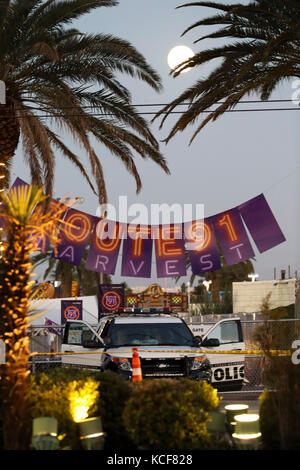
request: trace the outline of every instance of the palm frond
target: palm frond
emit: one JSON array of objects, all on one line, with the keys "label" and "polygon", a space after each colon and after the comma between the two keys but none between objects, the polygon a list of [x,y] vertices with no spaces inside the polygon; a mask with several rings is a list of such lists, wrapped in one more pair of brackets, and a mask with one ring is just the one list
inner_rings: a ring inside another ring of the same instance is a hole
[{"label": "palm frond", "polygon": [[[183,131],[188,125],[193,125],[197,120],[202,118],[201,123],[196,128],[190,141],[190,144],[208,122],[214,121],[227,111],[234,108],[243,97],[256,93],[264,100],[269,98],[271,94],[282,81],[300,75],[300,3],[293,0],[257,0],[245,5],[239,4],[222,4],[214,2],[192,2],[179,7],[186,7],[193,6],[208,7],[223,12],[196,22],[184,31],[184,35],[193,28],[213,25],[221,26],[218,30],[201,36],[196,42],[206,39],[225,39],[232,38],[233,41],[216,48],[203,50],[190,59],[181,64],[171,72],[175,78],[188,67],[192,68],[200,67],[216,59],[218,63],[207,78],[199,80],[158,112],[152,121],[163,115],[160,125],[160,129],[172,111],[180,104],[184,102],[189,102],[188,108],[174,124],[165,140],[166,143],[178,133]],[[209,114],[204,118],[201,117],[204,112]]]},{"label": "palm frond", "polygon": [[[54,181],[55,156],[54,150],[59,149],[61,153],[77,166],[89,185],[97,192],[100,203],[107,202],[107,193],[102,164],[90,141],[91,135],[124,163],[126,168],[135,179],[138,192],[142,183],[134,161],[137,154],[156,163],[168,174],[169,170],[165,159],[159,150],[159,145],[148,124],[131,104],[130,90],[121,83],[120,76],[128,75],[134,79],[141,80],[156,91],[160,91],[162,86],[160,77],[133,45],[127,41],[108,34],[85,34],[70,26],[73,21],[98,8],[116,6],[119,2],[111,0],[12,0],[0,2],[0,12],[4,13],[0,21],[0,79],[5,80],[8,102],[13,103],[9,110],[11,120],[16,118],[21,134],[25,158],[30,168],[33,183],[45,185],[47,194],[51,195]],[[85,163],[65,145],[60,135],[61,131],[69,133],[84,154]],[[49,120],[46,125],[40,114],[45,113]],[[0,128],[0,141],[5,131]],[[91,170],[86,169],[86,160]],[[17,146],[19,136],[15,138]]]}]

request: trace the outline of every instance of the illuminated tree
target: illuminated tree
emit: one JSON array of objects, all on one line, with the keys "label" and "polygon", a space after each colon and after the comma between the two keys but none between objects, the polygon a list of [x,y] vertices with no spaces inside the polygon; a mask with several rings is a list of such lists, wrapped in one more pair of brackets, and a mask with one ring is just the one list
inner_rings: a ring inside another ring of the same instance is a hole
[{"label": "illuminated tree", "polygon": [[48,236],[51,244],[55,245],[58,241],[57,234],[57,224],[61,222],[60,217],[64,207],[58,204],[48,205],[46,211],[43,204],[46,199],[41,189],[31,186],[20,186],[12,189],[7,193],[2,193],[1,198],[3,202],[1,213],[6,240],[3,255],[0,261],[0,307],[1,311],[0,324],[0,336],[5,341],[6,351],[6,362],[1,371],[1,388],[3,415],[3,432],[4,448],[10,450],[28,449],[31,429],[30,429],[28,404],[29,384],[28,380],[29,372],[29,342],[26,330],[30,296],[32,285],[31,277],[33,276],[30,256],[35,250],[35,240],[38,235]]}]

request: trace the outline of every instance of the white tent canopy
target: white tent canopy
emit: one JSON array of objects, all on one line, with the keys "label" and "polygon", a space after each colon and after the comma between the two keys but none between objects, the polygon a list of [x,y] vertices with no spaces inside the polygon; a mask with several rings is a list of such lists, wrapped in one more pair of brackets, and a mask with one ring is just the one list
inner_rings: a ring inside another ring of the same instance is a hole
[{"label": "white tent canopy", "polygon": [[98,301],[97,296],[83,296],[75,299],[74,297],[61,299],[62,298],[48,299],[44,299],[32,300],[30,308],[29,323],[33,326],[40,326],[44,325],[46,320],[50,320],[54,322],[59,325],[61,325],[61,300],[82,300],[83,310],[82,315],[82,319],[87,322],[93,325],[98,324]]}]

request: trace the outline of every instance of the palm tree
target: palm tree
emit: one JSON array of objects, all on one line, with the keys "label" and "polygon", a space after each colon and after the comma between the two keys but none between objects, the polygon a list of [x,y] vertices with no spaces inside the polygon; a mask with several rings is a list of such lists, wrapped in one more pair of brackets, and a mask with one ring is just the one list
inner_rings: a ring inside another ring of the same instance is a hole
[{"label": "palm tree", "polygon": [[[0,78],[6,85],[6,104],[0,106],[0,191],[8,185],[9,167],[21,137],[25,158],[30,168],[33,183],[40,186],[44,183],[46,194],[51,195],[54,181],[55,151],[59,152],[76,166],[98,197],[100,203],[106,203],[107,196],[102,164],[91,143],[91,137],[105,146],[111,154],[120,159],[135,180],[137,192],[141,189],[141,180],[134,161],[135,153],[160,165],[165,172],[170,173],[148,124],[136,111],[132,105],[129,91],[117,80],[116,73],[126,74],[143,81],[157,91],[161,89],[160,78],[143,57],[129,42],[107,34],[84,34],[69,25],[72,21],[97,8],[117,6],[118,1],[112,0],[5,0],[0,2]],[[67,130],[86,155],[86,161],[82,162],[59,135],[58,130]],[[90,166],[93,183],[87,171],[87,162]]]},{"label": "palm tree", "polygon": [[[83,257],[79,266],[75,266],[69,263],[57,259],[52,256],[53,250],[50,250],[45,253],[39,253],[34,256],[31,261],[35,269],[46,264],[48,265],[43,274],[43,280],[50,279],[61,281],[61,297],[72,297],[72,283],[77,281],[79,288],[79,295],[83,296],[98,295],[98,287],[101,282],[101,273],[92,271],[85,269],[86,260],[88,255],[89,247],[87,247],[84,253]],[[111,283],[111,277],[103,272],[103,283]]]},{"label": "palm tree", "polygon": [[47,235],[51,241],[51,244],[55,246],[58,240],[57,233],[57,225],[61,222],[61,214],[63,210],[59,206],[50,208],[43,214],[35,209],[36,205],[41,203],[47,198],[42,194],[43,189],[30,186],[21,186],[2,194],[3,205],[2,210],[2,216],[5,222],[6,248],[0,262],[0,304],[1,308],[0,327],[0,337],[5,341],[6,349],[6,362],[1,369],[1,389],[3,424],[3,434],[4,448],[8,450],[17,450],[28,449],[31,431],[30,427],[28,403],[29,389],[29,369],[28,365],[29,355],[29,346],[27,332],[27,320],[32,282],[32,266],[30,258],[31,254],[36,251],[34,240],[36,235]]},{"label": "palm tree", "polygon": [[[219,26],[218,30],[209,34],[201,36],[195,43],[207,38],[212,39],[216,38],[227,40],[224,45],[199,52],[195,56],[179,65],[172,73],[176,78],[186,67],[199,67],[216,59],[219,63],[210,74],[205,78],[198,80],[193,86],[186,90],[159,112],[154,119],[164,113],[165,115],[161,122],[161,127],[172,110],[181,103],[189,102],[187,109],[175,123],[165,141],[166,143],[176,134],[195,122],[203,112],[208,113],[206,118],[197,126],[189,143],[191,143],[204,126],[210,121],[214,121],[225,112],[235,107],[243,97],[253,93],[259,94],[262,100],[267,100],[278,84],[287,79],[300,76],[300,3],[296,0],[255,0],[245,5],[237,3],[226,4],[207,1],[195,2],[182,5],[178,8],[193,6],[208,7],[218,10],[217,14],[198,21],[185,30],[183,35],[194,28],[204,26]],[[227,39],[233,37],[233,42]]]}]

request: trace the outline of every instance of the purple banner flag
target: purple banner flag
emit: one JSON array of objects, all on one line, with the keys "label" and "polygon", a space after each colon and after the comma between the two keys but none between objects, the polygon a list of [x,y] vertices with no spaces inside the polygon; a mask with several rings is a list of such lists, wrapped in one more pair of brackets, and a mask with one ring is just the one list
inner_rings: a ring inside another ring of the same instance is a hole
[{"label": "purple banner flag", "polygon": [[149,278],[151,277],[152,247],[153,243],[151,237],[151,226],[143,225],[127,225],[127,236],[123,243],[122,263],[121,276],[127,276]]},{"label": "purple banner flag", "polygon": [[232,265],[253,257],[255,256],[254,252],[248,237],[239,212],[237,208],[235,208],[212,217],[211,216],[217,239],[219,243],[227,265]]},{"label": "purple banner flag", "polygon": [[185,246],[188,251],[191,264],[191,269],[194,274],[204,273],[210,271],[216,270],[221,268],[221,262],[215,238],[212,224],[209,218],[204,221],[199,220],[190,222],[184,224]]},{"label": "purple banner flag", "polygon": [[262,253],[272,248],[285,241],[286,239],[281,230],[263,194],[262,194],[237,207],[260,253]]},{"label": "purple banner flag", "polygon": [[61,323],[62,325],[66,323],[66,321],[71,320],[82,320],[82,310],[83,306],[82,304],[82,300],[61,300]]},{"label": "purple banner flag", "polygon": [[49,328],[49,327],[54,326],[59,326],[58,324],[51,320],[47,318],[45,318],[44,325],[48,327],[47,331],[60,336],[62,335],[62,330],[59,328]]},{"label": "purple banner flag", "polygon": [[102,272],[108,274],[114,274],[118,258],[123,230],[123,225],[117,222],[98,218],[92,236],[91,243],[85,268],[92,271]]},{"label": "purple banner flag", "polygon": [[59,241],[53,253],[53,257],[77,266],[79,265],[83,256],[85,248],[90,238],[93,227],[96,221],[96,218],[86,213],[73,209],[69,209],[65,217],[59,233]]},{"label": "purple banner flag", "polygon": [[10,188],[11,189],[18,187],[24,186],[28,186],[30,185],[21,179],[22,178],[17,177],[13,184]]},{"label": "purple banner flag", "polygon": [[98,320],[105,316],[109,313],[121,311],[124,309],[125,299],[125,293],[124,284],[99,284],[98,301]]},{"label": "purple banner flag", "polygon": [[153,227],[155,234],[156,261],[157,273],[157,277],[169,277],[186,276],[186,267],[185,252],[183,232],[183,224],[173,224],[171,225],[161,225],[157,227]]}]

